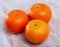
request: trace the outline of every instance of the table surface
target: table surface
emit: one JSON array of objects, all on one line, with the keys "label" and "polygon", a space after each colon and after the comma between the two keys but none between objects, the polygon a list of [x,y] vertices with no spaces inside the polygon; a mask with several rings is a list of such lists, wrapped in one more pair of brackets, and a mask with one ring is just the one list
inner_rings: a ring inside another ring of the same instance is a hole
[{"label": "table surface", "polygon": [[[0,0],[0,47],[60,47],[60,0]],[[19,9],[23,10],[27,13],[29,8],[30,8],[32,4],[36,4],[34,3],[44,3],[48,5],[48,7],[49,5],[52,11],[52,17],[49,23],[48,24],[50,31],[49,35],[46,41],[45,41],[41,44],[35,44],[37,45],[33,44],[32,44],[26,41],[24,37],[24,33],[20,33],[15,35],[15,34],[10,33],[5,29],[4,24],[4,22],[5,16],[8,14],[6,13],[14,9]]]}]

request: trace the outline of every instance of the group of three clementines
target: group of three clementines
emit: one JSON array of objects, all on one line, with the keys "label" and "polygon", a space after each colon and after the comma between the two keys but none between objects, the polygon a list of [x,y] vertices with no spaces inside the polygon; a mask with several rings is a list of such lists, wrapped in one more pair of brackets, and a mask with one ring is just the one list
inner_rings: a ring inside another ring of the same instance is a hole
[{"label": "group of three clementines", "polygon": [[18,33],[24,31],[25,28],[25,36],[28,41],[32,43],[41,43],[47,38],[49,33],[49,29],[47,24],[51,18],[52,14],[51,10],[46,4],[38,3],[36,4],[35,4],[30,8],[28,12],[28,17],[27,15],[24,11],[20,10],[13,10],[8,13],[5,19],[5,25],[8,30],[13,33]]}]

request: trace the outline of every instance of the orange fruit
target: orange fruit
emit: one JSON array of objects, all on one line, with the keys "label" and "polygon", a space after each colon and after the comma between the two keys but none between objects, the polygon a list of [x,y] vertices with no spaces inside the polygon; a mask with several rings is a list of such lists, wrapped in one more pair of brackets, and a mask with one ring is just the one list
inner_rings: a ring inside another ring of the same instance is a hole
[{"label": "orange fruit", "polygon": [[27,25],[25,29],[25,36],[28,41],[35,44],[40,43],[42,43],[45,39],[46,41],[46,37],[47,38],[49,34],[49,30],[48,26],[44,21],[40,20],[34,20],[30,21]]},{"label": "orange fruit", "polygon": [[45,21],[47,23],[48,23],[52,16],[52,13],[50,7],[47,5],[42,3],[38,3],[36,4],[35,4],[30,8],[28,12],[28,17],[29,15],[30,20],[35,19],[39,19]]},{"label": "orange fruit", "polygon": [[22,32],[28,22],[28,17],[26,13],[24,11],[20,10],[14,10],[10,11],[7,15],[5,19],[5,23],[6,27],[10,32],[15,33]]}]

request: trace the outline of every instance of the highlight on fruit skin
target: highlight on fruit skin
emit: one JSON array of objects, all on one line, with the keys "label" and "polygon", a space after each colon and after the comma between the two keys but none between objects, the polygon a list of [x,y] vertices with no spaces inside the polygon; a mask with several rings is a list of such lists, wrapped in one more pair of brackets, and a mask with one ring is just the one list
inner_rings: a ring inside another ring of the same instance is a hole
[{"label": "highlight on fruit skin", "polygon": [[27,40],[32,43],[36,44],[44,42],[47,38],[49,34],[49,28],[47,24],[45,24],[47,23],[41,20],[32,20],[26,25],[25,32],[25,36],[26,40]]},{"label": "highlight on fruit skin", "polygon": [[41,3],[35,3],[37,4],[32,5],[28,11],[28,16],[30,20],[38,20],[36,19],[41,20],[42,20],[46,22],[47,24],[49,22],[52,16],[52,12],[50,7],[48,5]]}]

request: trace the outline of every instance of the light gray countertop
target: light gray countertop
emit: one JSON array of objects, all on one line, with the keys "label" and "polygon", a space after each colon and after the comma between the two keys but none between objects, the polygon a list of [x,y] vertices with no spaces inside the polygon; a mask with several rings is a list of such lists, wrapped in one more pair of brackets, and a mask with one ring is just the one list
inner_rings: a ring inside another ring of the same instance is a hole
[{"label": "light gray countertop", "polygon": [[[0,47],[60,47],[60,0],[0,0]],[[19,9],[23,10],[27,13],[29,8],[30,8],[32,4],[36,4],[34,3],[44,3],[48,5],[48,7],[49,5],[52,11],[52,17],[49,23],[48,24],[50,29],[50,33],[49,36],[46,41],[45,41],[41,44],[36,44],[38,45],[31,44],[25,40],[24,35],[24,33],[20,33],[16,35],[8,32],[8,30],[7,32],[4,26],[4,19],[7,14],[7,12],[8,12],[14,9]]]}]

